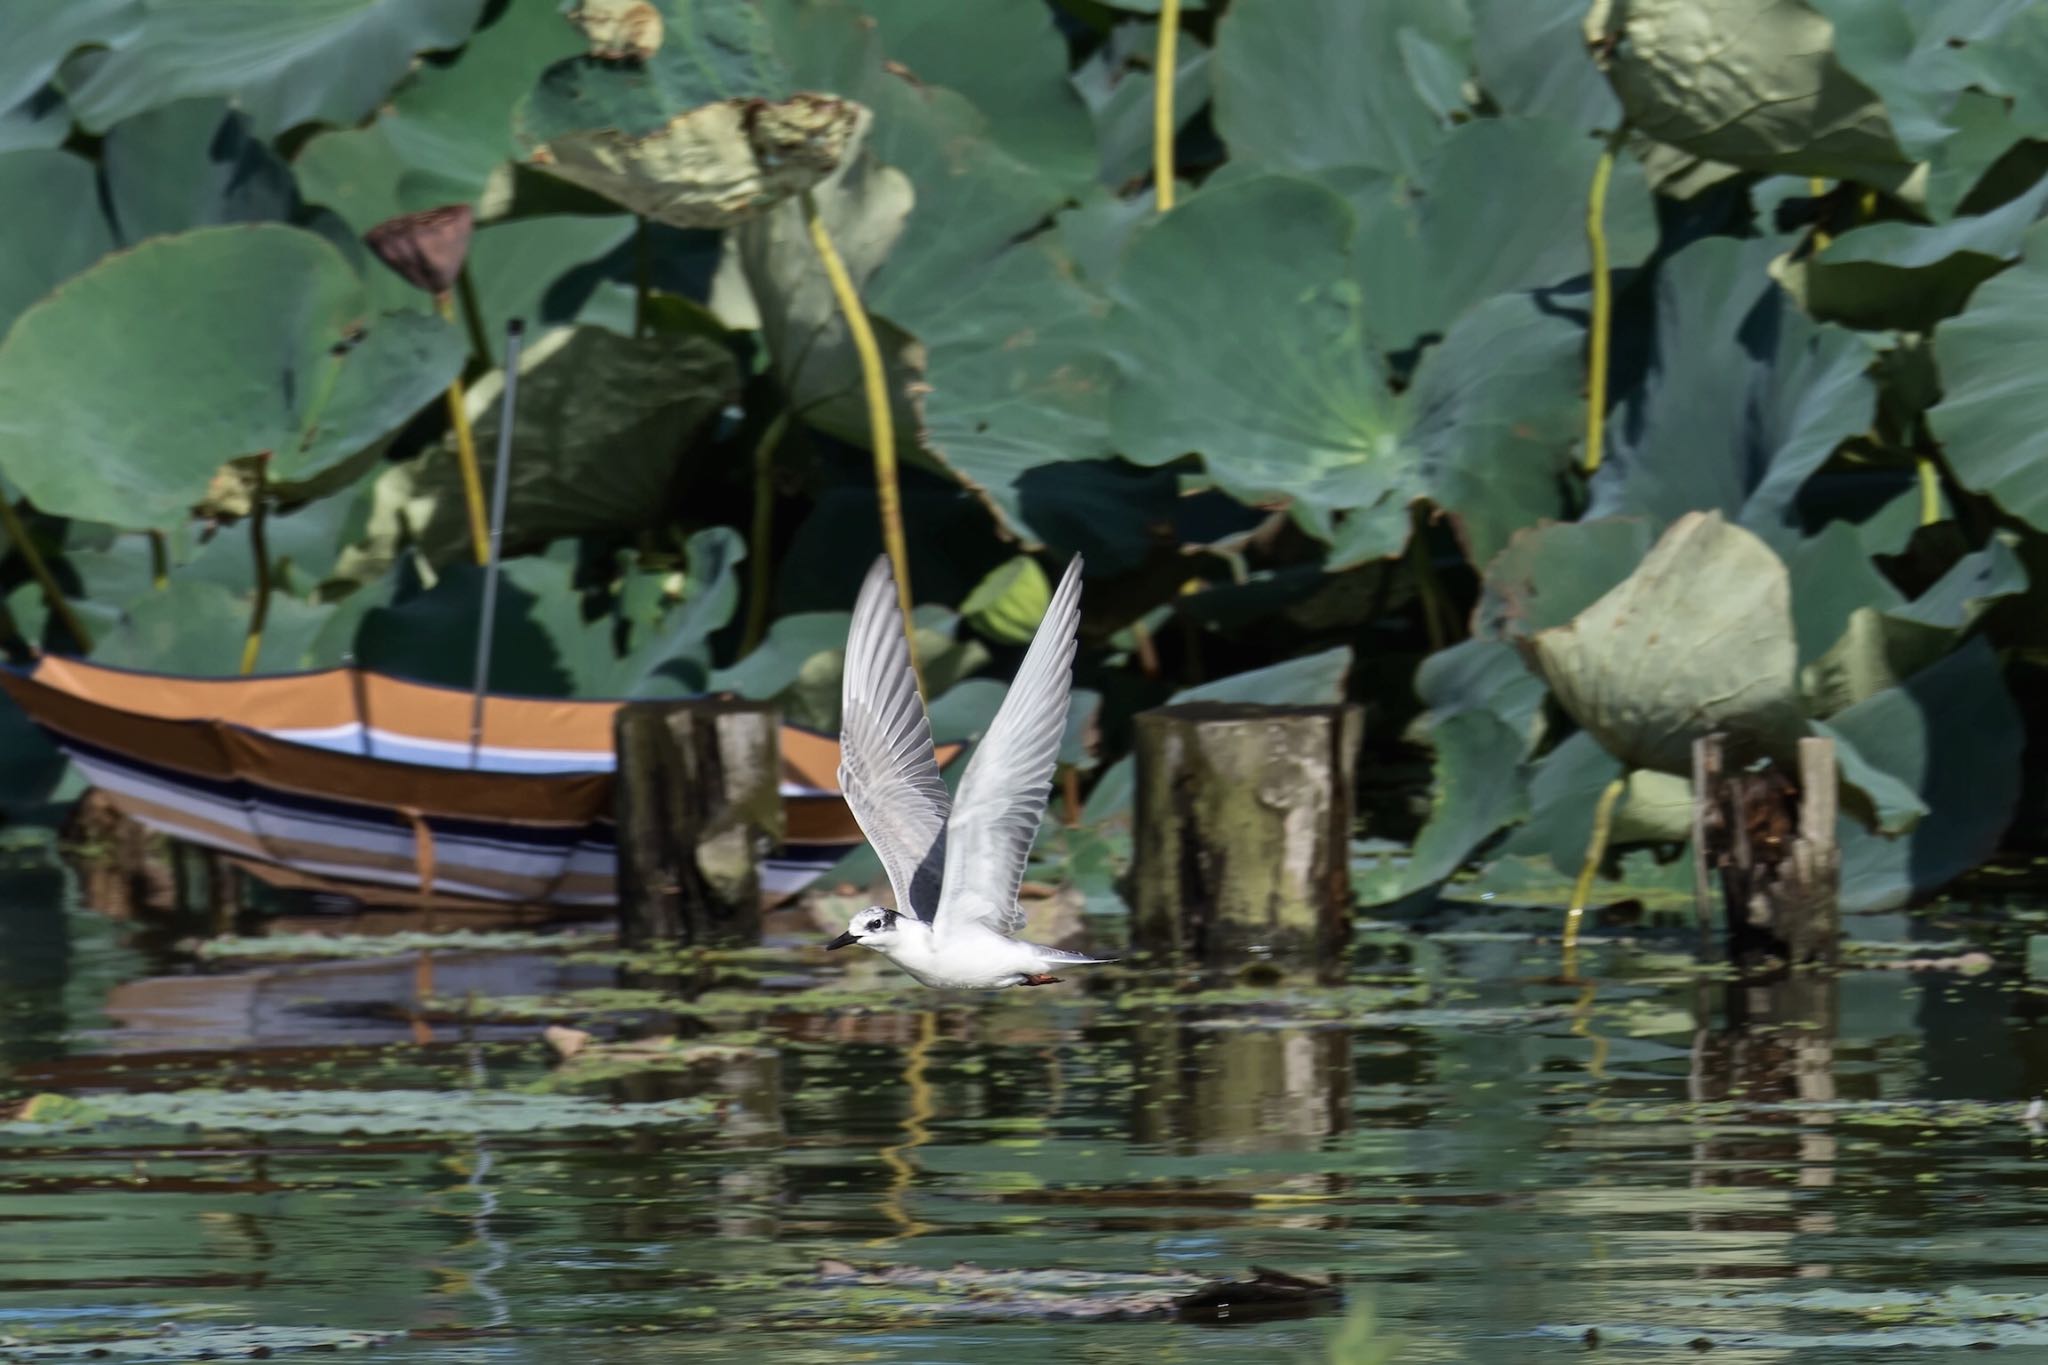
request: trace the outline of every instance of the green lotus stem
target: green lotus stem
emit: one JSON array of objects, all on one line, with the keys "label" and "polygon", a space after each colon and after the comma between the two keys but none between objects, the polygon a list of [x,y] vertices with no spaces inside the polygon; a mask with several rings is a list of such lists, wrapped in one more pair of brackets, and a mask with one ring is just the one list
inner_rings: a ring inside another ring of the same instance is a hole
[{"label": "green lotus stem", "polygon": [[472,276],[465,262],[457,278],[457,290],[460,296],[462,316],[468,332],[473,357],[480,363],[488,364],[492,352],[491,343],[484,327],[481,310]]},{"label": "green lotus stem", "polygon": [[169,584],[168,548],[165,536],[160,530],[152,529],[147,532],[151,555],[153,587],[159,591],[166,589]]},{"label": "green lotus stem", "polygon": [[31,539],[16,510],[6,498],[0,496],[0,529],[21,555],[41,589],[51,611],[82,653],[90,654],[94,646],[93,639],[74,613],[50,569]]},{"label": "green lotus stem", "polygon": [[884,548],[891,560],[901,617],[913,670],[921,693],[925,691],[912,623],[912,601],[893,426],[893,414],[882,357],[867,314],[850,275],[817,208],[814,196],[806,191],[801,200],[809,234],[843,316],[860,363],[869,422]]},{"label": "green lotus stem", "polygon": [[1626,130],[1625,124],[1610,135],[1595,166],[1588,197],[1586,223],[1590,257],[1592,303],[1590,323],[1584,472],[1590,475],[1599,469],[1604,453],[1604,422],[1607,399],[1613,301],[1604,213],[1605,204],[1616,158]]},{"label": "green lotus stem", "polygon": [[[484,565],[489,563],[489,526],[474,439],[466,408],[466,393],[462,376],[459,372],[450,383],[446,396],[451,425],[456,438],[458,462],[469,519],[474,556],[477,564]],[[456,320],[451,292],[445,291],[436,296],[437,307],[444,318],[452,323]]]},{"label": "green lotus stem", "polygon": [[1613,780],[1604,788],[1595,806],[1593,824],[1584,861],[1575,883],[1567,915],[1563,941],[1564,975],[1576,975],[1576,957],[1581,923],[1597,871],[1605,855],[1610,836],[1614,809],[1626,789],[1626,775]]},{"label": "green lotus stem", "polygon": [[250,523],[251,544],[255,574],[255,595],[249,627],[240,662],[239,673],[245,676],[254,673],[267,619],[271,586],[266,534],[268,453],[258,457]]},{"label": "green lotus stem", "polygon": [[1940,477],[1938,466],[1931,457],[1923,454],[1916,456],[1916,466],[1921,497],[1921,510],[1920,525],[1931,526],[1942,520]]},{"label": "green lotus stem", "polygon": [[772,530],[774,454],[786,430],[791,415],[785,408],[775,416],[757,442],[754,453],[754,499],[748,546],[751,563],[747,618],[741,651],[743,656],[757,648],[765,634],[773,566],[768,549]]},{"label": "green lotus stem", "polygon": [[1177,65],[1177,42],[1181,0],[1161,0],[1154,68],[1154,179],[1156,208],[1162,214],[1174,207],[1175,191],[1173,151],[1175,135],[1174,102]]}]

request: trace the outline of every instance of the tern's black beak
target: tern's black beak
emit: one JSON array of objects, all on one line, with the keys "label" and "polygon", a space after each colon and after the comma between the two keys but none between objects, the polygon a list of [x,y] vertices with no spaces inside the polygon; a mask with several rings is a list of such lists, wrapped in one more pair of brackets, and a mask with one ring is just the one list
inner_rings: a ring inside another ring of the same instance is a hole
[{"label": "tern's black beak", "polygon": [[854,945],[858,943],[858,937],[850,931],[845,931],[824,945],[827,950],[835,950]]}]

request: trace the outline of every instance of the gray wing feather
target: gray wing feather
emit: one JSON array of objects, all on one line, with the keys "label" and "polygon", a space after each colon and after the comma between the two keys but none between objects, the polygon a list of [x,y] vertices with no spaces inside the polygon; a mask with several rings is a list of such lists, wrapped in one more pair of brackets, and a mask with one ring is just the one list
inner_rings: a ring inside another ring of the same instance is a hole
[{"label": "gray wing feather", "polygon": [[957,791],[946,836],[943,909],[934,927],[940,933],[977,923],[1014,936],[1025,919],[1017,898],[1028,856],[1040,825],[1067,722],[1081,590],[1081,558],[1073,558],[1057,587],[1024,660],[994,720],[970,760]]},{"label": "gray wing feather", "polygon": [[928,718],[916,684],[888,560],[877,558],[861,587],[850,626],[842,682],[841,759],[837,776],[845,800],[883,865],[899,908],[929,922],[935,917],[939,899],[950,798],[938,769]]}]

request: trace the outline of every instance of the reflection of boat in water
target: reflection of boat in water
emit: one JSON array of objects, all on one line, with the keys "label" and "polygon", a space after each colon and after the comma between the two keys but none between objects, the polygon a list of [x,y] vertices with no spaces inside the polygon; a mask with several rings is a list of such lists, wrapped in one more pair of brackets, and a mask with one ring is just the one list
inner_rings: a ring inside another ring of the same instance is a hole
[{"label": "reflection of boat in water", "polygon": [[[201,679],[125,671],[67,658],[43,657],[30,669],[0,669],[0,685],[65,752],[119,812],[170,836],[310,876],[492,901],[602,906],[615,900],[612,726],[620,702],[488,696],[477,743],[471,744],[472,695],[350,668],[253,678]],[[784,725],[781,786],[788,842],[763,865],[763,891],[777,899],[801,890],[861,840],[836,785],[837,739]]]}]

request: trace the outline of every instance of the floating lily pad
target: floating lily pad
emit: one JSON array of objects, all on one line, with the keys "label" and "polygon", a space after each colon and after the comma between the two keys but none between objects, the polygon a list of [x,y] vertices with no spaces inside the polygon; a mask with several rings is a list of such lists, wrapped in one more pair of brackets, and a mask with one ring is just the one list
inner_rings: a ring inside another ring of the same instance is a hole
[{"label": "floating lily pad", "polygon": [[245,1133],[357,1134],[375,1136],[406,1134],[455,1135],[656,1127],[705,1117],[709,1106],[690,1100],[617,1105],[578,1097],[499,1091],[334,1090],[330,1091],[190,1090],[93,1095],[81,1098],[41,1096],[29,1100],[18,1117],[0,1121],[0,1136],[40,1136],[122,1125],[164,1126]]}]

